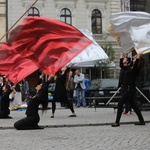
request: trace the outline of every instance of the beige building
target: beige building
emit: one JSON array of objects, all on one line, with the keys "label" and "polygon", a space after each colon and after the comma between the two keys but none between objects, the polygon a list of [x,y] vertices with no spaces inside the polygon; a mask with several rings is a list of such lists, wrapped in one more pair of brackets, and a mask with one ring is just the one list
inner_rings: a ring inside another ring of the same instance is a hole
[{"label": "beige building", "polygon": [[2,39],[1,40],[2,36],[6,33],[6,0],[0,0],[0,37],[1,41],[0,42],[2,42],[6,41],[6,37],[5,37]]}]

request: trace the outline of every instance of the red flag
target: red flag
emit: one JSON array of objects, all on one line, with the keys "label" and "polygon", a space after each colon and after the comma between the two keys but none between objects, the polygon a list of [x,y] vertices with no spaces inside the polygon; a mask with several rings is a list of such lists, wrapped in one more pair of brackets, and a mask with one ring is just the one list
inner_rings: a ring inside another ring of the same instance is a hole
[{"label": "red flag", "polygon": [[12,48],[14,49],[24,57],[28,57],[39,64],[41,70],[46,74],[53,74],[56,72],[68,63],[73,58],[78,54],[90,44],[93,42],[85,36],[78,30],[74,27],[58,20],[54,20],[46,18],[34,17],[29,17],[24,19],[22,23],[13,30],[10,35],[9,42],[10,43]]},{"label": "red flag", "polygon": [[38,69],[37,65],[31,60],[27,58],[22,57],[20,54],[15,51],[11,49],[10,45],[6,44],[8,43],[2,43],[4,44],[0,44],[0,74],[3,75],[7,76],[12,83],[16,84],[27,76],[32,73]]}]

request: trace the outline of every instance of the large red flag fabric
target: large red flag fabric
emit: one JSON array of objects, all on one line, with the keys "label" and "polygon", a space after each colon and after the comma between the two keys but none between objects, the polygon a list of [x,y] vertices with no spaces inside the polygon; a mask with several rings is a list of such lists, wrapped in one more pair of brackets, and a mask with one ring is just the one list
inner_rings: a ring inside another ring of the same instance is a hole
[{"label": "large red flag fabric", "polygon": [[4,44],[0,44],[0,74],[3,75],[4,75],[9,78],[9,80],[15,84],[16,84],[24,78],[32,73],[38,69],[37,65],[31,60],[27,58],[22,57],[19,53],[11,49],[10,45],[6,43],[2,43]]},{"label": "large red flag fabric", "polygon": [[88,46],[92,43],[92,41],[82,34],[79,30],[72,26],[63,22],[56,20],[46,18],[34,17],[29,17],[24,19],[22,23],[19,25],[11,32],[9,40],[9,44],[11,44],[11,48],[14,49],[20,54],[24,57],[28,58],[36,62],[39,66],[42,71],[46,74],[53,74],[66,65],[73,58]]}]

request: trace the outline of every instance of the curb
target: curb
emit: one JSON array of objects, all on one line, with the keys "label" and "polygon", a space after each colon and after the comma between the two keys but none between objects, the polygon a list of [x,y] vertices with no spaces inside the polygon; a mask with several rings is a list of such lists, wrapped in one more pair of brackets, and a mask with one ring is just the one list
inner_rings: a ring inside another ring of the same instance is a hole
[{"label": "curb", "polygon": [[[110,126],[115,122],[111,123],[99,123],[85,124],[71,124],[57,125],[42,125],[42,127],[47,128],[59,128],[74,127],[86,127],[101,126]],[[128,125],[138,123],[136,122],[121,122],[120,125]],[[14,127],[0,127],[0,130],[15,129]],[[150,121],[145,121],[145,123],[150,123]]]}]

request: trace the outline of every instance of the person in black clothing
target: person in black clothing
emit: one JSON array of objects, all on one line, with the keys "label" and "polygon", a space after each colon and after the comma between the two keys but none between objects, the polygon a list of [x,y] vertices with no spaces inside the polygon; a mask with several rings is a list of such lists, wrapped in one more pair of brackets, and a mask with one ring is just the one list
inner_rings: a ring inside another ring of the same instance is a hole
[{"label": "person in black clothing", "polygon": [[1,101],[3,93],[3,84],[4,86],[3,78],[4,77],[0,76],[0,101]]},{"label": "person in black clothing", "polygon": [[54,115],[56,107],[56,102],[63,102],[67,104],[69,109],[70,109],[72,113],[73,114],[68,117],[76,117],[76,116],[73,106],[69,101],[67,95],[66,85],[67,79],[67,74],[69,73],[70,69],[70,68],[73,64],[72,63],[70,67],[65,67],[61,69],[61,75],[57,75],[56,81],[56,85],[53,98],[52,103],[52,113],[51,118],[54,118]]},{"label": "person in black clothing", "polygon": [[[121,87],[123,85],[124,75],[124,71],[130,67],[128,66],[132,66],[132,63],[131,58],[126,56],[126,58],[124,53],[123,52],[120,57],[124,58],[122,59],[123,60],[119,62],[123,64],[120,64],[121,68],[122,67],[120,71],[119,79],[119,83],[118,87]],[[131,108],[128,101],[125,103],[125,112],[124,110],[123,114],[133,114],[131,112]],[[122,89],[121,90],[122,92]]]},{"label": "person in black clothing", "polygon": [[0,115],[0,119],[9,118],[7,119],[11,118],[13,118],[8,115],[10,114],[9,105],[10,101],[9,96],[11,92],[10,86],[7,84],[6,83],[3,87],[3,93],[1,101],[1,108]]},{"label": "person in black clothing", "polygon": [[[138,54],[137,57],[134,57],[133,64],[133,66],[129,65],[125,68],[124,73],[123,83],[121,89],[122,87],[122,96],[118,104],[118,107],[116,121],[113,125],[112,123],[112,127],[116,127],[120,126],[120,120],[122,113],[123,105],[128,101],[130,105],[133,109],[137,115],[140,122],[134,124],[137,125],[145,125],[145,123],[142,115],[138,107],[135,102],[134,98],[136,91],[135,83],[136,79],[140,72],[142,66],[142,62],[140,62],[140,60],[141,54]],[[124,68],[123,63],[123,59],[121,56],[120,61],[120,67],[123,68]]]},{"label": "person in black clothing", "polygon": [[51,80],[53,77],[53,75],[50,75],[47,82],[43,83],[42,79],[39,79],[39,80],[36,85],[36,95],[31,98],[29,102],[27,107],[26,114],[27,116],[24,118],[18,121],[14,124],[14,127],[18,130],[36,129],[43,129],[42,127],[38,126],[38,121],[39,123],[40,119],[38,112],[38,110],[40,103],[42,106],[42,111],[43,111],[47,110],[48,102],[48,86],[51,82]]}]

